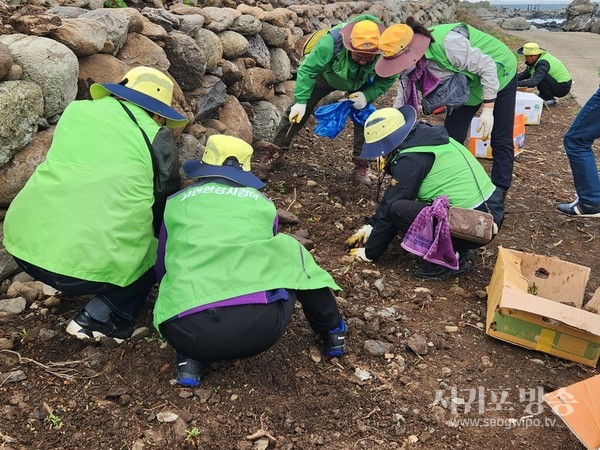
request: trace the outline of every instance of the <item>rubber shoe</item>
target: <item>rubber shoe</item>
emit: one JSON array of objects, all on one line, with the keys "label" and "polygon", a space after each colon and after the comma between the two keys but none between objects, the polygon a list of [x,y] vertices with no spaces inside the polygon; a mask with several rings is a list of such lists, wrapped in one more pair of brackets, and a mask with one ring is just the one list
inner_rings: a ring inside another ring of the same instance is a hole
[{"label": "rubber shoe", "polygon": [[345,354],[346,350],[346,345],[345,340],[347,328],[343,319],[338,326],[334,329],[326,333],[322,336],[323,342],[323,352],[326,356],[333,357],[341,356]]},{"label": "rubber shoe", "polygon": [[455,270],[439,265],[428,262],[426,262],[415,271],[415,276],[422,279],[435,280],[447,280],[447,279],[461,274],[467,272],[470,268],[470,263],[463,256],[459,260],[459,268]]},{"label": "rubber shoe", "polygon": [[114,339],[118,344],[130,338],[133,332],[133,326],[125,320],[119,318],[112,313],[107,322],[101,322],[91,317],[85,309],[84,309],[71,320],[66,329],[68,333],[80,339],[85,339],[98,340],[102,337],[108,337]]},{"label": "rubber shoe", "polygon": [[558,105],[557,101],[554,99],[544,100],[545,105],[549,107],[554,107]]},{"label": "rubber shoe", "polygon": [[204,366],[198,361],[181,354],[177,354],[177,376],[176,381],[179,385],[187,387],[196,387],[200,386],[201,382],[200,378],[204,368]]},{"label": "rubber shoe", "polygon": [[600,205],[587,204],[582,202],[578,199],[570,203],[562,203],[557,206],[558,211],[562,213],[570,216],[593,217],[600,217]]},{"label": "rubber shoe", "polygon": [[372,185],[371,184],[371,179],[369,175],[369,170],[367,161],[362,160],[357,160],[354,162],[355,166],[353,172],[353,180],[356,184],[360,184],[368,186]]}]

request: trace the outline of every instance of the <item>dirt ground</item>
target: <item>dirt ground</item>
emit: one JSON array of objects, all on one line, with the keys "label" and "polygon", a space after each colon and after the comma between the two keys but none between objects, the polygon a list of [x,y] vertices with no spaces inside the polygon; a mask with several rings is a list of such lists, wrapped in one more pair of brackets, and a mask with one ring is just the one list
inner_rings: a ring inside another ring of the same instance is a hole
[{"label": "dirt ground", "polygon": [[[174,386],[174,353],[151,326],[151,300],[140,318],[140,325],[149,328],[135,339],[117,346],[82,342],[65,333],[66,324],[86,302],[88,298],[61,298],[57,305],[31,301],[19,316],[0,315],[0,337],[11,344],[0,355],[0,449],[236,449],[463,449],[480,448],[579,449],[584,448],[541,399],[542,394],[597,374],[595,369],[495,340],[485,334],[486,292],[499,246],[551,256],[592,267],[585,299],[600,285],[597,240],[600,236],[600,222],[594,219],[571,218],[557,213],[555,203],[574,199],[570,169],[562,147],[562,136],[579,108],[570,97],[555,108],[544,108],[541,124],[527,126],[524,152],[516,158],[513,188],[509,191],[505,224],[496,240],[478,253],[469,273],[447,281],[421,281],[411,274],[419,262],[394,243],[376,264],[349,261],[344,242],[375,210],[376,184],[369,188],[351,183],[351,125],[333,141],[315,136],[310,128],[303,131],[284,168],[275,171],[265,190],[279,208],[298,216],[298,224],[281,226],[284,232],[302,234],[314,243],[314,258],[330,271],[342,289],[338,301],[349,327],[347,355],[337,359],[320,358],[319,344],[299,309],[284,336],[272,349],[251,359],[213,364],[197,390]],[[376,104],[390,107],[395,88]],[[489,170],[491,161],[480,160]],[[455,419],[474,419],[460,424]]]}]

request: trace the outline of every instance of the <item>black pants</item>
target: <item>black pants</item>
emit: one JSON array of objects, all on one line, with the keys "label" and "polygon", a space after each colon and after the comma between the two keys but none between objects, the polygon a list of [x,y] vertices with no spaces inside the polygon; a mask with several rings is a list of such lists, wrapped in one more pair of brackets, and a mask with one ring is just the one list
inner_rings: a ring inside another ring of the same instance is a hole
[{"label": "black pants", "polygon": [[569,93],[571,89],[572,81],[562,82],[560,83],[551,77],[547,75],[537,86],[539,93],[539,97],[545,100],[549,100],[555,97],[559,97],[560,98],[565,96]]},{"label": "black pants", "polygon": [[15,257],[13,257],[22,270],[35,279],[55,288],[64,294],[73,296],[84,295],[95,295],[85,308],[89,314],[96,319],[103,321],[113,312],[121,318],[133,323],[137,314],[147,298],[156,281],[154,270],[150,269],[139,278],[127,286],[122,287],[109,283],[84,280],[51,272]]},{"label": "black pants", "polygon": [[[276,131],[273,143],[285,150],[289,150],[296,135],[303,128],[320,101],[329,94],[337,90],[329,85],[322,76],[317,76],[315,82],[311,95],[306,106],[306,111],[303,117],[299,123],[289,123],[289,116],[292,105],[288,107],[284,114]],[[356,157],[360,156],[364,142],[364,127],[353,122],[354,128],[354,133],[353,156]]]},{"label": "black pants", "polygon": [[160,325],[161,333],[178,352],[202,362],[239,359],[256,355],[270,348],[281,338],[287,327],[294,311],[296,298],[301,303],[306,319],[313,330],[319,335],[337,327],[342,319],[333,295],[328,288],[306,291],[296,291],[288,290],[290,297],[287,301],[278,301],[266,304],[253,304],[214,308],[168,321]]},{"label": "black pants", "polygon": [[[514,151],[513,138],[517,83],[516,75],[508,85],[497,93],[493,112],[494,122],[490,141],[493,157],[491,181],[505,193],[511,187],[514,163]],[[451,114],[447,115],[444,124],[450,136],[460,143],[464,145],[471,122],[481,105],[476,106],[463,106],[455,110]]]},{"label": "black pants", "polygon": [[[409,200],[397,200],[391,206],[389,210],[389,216],[395,225],[402,233],[406,233],[421,210],[430,204],[424,202]],[[504,204],[502,198],[502,192],[498,187],[486,203],[499,230],[502,224],[504,215]],[[452,237],[451,239],[454,250],[459,253],[465,250],[478,248],[484,246],[481,244]],[[487,212],[486,205],[482,204],[474,209]]]}]

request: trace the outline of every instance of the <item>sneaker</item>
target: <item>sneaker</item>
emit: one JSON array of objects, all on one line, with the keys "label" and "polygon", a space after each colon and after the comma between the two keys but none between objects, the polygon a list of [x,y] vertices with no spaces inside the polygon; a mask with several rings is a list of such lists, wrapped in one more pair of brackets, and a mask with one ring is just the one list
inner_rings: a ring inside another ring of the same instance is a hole
[{"label": "sneaker", "polygon": [[355,166],[353,172],[353,181],[358,184],[366,185],[367,186],[371,185],[371,179],[369,175],[369,171],[368,164],[366,160],[357,159],[353,162]]},{"label": "sneaker", "polygon": [[118,344],[130,338],[133,332],[133,326],[128,322],[119,318],[115,315],[111,314],[109,319],[105,322],[101,322],[91,317],[88,312],[84,309],[71,320],[66,329],[68,333],[80,339],[88,339],[97,340],[102,337],[108,337],[114,339]]},{"label": "sneaker", "polygon": [[558,103],[557,102],[555,99],[544,100],[544,104],[549,107],[553,107],[557,106]]},{"label": "sneaker", "polygon": [[343,319],[342,320],[339,325],[334,329],[322,335],[323,343],[323,351],[326,356],[335,357],[344,355],[346,350],[345,338],[347,332],[347,328]]},{"label": "sneaker", "polygon": [[260,141],[254,144],[254,155],[261,155],[260,160],[252,164],[255,175],[263,181],[267,181],[271,172],[276,168],[283,165],[285,161],[284,156],[285,150],[270,142],[266,141]]},{"label": "sneaker", "polygon": [[[447,280],[447,279],[461,274],[467,272],[470,268],[470,262],[462,254],[459,260],[459,268],[455,270],[439,265],[428,262],[424,262],[414,273],[418,278],[432,280]],[[474,258],[474,251],[472,255]]]},{"label": "sneaker", "polygon": [[557,205],[557,208],[561,213],[572,216],[593,217],[600,217],[600,204],[588,204],[581,202],[578,197],[576,200],[570,203],[562,203]]},{"label": "sneaker", "polygon": [[204,369],[204,367],[202,363],[196,360],[187,357],[182,354],[178,353],[177,358],[177,376],[176,381],[179,385],[189,387],[198,387],[201,383],[200,377]]}]

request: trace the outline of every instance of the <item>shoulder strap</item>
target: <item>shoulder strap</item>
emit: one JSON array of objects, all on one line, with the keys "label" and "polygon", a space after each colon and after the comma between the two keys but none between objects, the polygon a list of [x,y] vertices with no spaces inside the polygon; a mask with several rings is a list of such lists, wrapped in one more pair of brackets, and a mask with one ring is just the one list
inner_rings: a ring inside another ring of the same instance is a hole
[{"label": "shoulder strap", "polygon": [[158,163],[156,159],[153,148],[145,131],[141,128],[132,112],[127,108],[125,104],[119,101],[119,103],[130,118],[138,127],[141,133],[148,148],[151,157],[153,170],[153,177],[155,186],[157,185],[158,171]]},{"label": "shoulder strap", "polygon": [[341,29],[339,28],[334,28],[329,31],[332,36],[333,36],[334,42],[333,58],[334,58],[341,52],[344,47],[343,42],[343,38],[341,34]]}]

